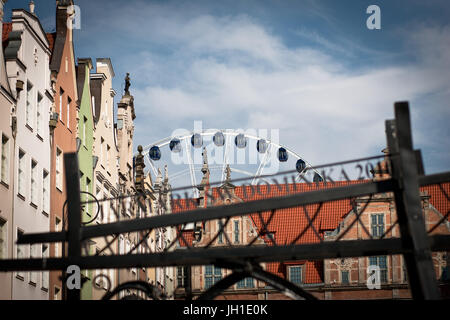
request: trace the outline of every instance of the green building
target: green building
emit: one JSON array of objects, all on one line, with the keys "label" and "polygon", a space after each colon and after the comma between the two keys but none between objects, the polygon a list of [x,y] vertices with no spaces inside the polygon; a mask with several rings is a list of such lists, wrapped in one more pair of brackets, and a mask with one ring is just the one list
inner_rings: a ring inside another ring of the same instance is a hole
[{"label": "green building", "polygon": [[[94,199],[88,193],[93,194],[93,182],[94,176],[93,163],[94,125],[91,101],[90,82],[90,70],[93,68],[91,58],[78,59],[77,74],[77,85],[79,100],[77,139],[77,147],[80,175],[81,201],[89,201]],[[89,280],[82,285],[81,295],[82,300],[92,300],[92,271],[87,270],[82,272]],[[83,205],[82,220],[85,224],[94,220],[96,207],[92,204]],[[89,254],[93,254],[91,251]]]}]

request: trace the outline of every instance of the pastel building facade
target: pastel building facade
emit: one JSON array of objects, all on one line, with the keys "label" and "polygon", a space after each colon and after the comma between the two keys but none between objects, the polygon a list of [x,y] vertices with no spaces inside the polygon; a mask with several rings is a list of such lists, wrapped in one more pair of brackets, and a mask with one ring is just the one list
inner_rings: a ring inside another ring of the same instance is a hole
[{"label": "pastel building facade", "polygon": [[[78,98],[72,30],[72,22],[70,10],[73,1],[58,0],[56,6],[56,33],[47,35],[54,44],[50,63],[51,79],[54,101],[50,118],[51,160],[51,206],[50,225],[51,231],[63,231],[63,209],[67,196],[67,187],[65,183],[64,158],[65,153],[76,152],[76,143],[78,119],[78,108],[77,104]],[[60,279],[61,271],[53,271],[50,277],[50,299],[59,300],[65,296]],[[59,243],[51,244],[52,256],[59,257],[67,250]]]},{"label": "pastel building facade", "polygon": [[[51,54],[47,37],[35,13],[20,9],[14,9],[12,13],[12,26],[8,38],[8,44],[5,50],[6,68],[13,96],[17,96],[17,105],[12,115],[17,129],[14,150],[15,154],[12,211],[13,218],[11,239],[14,244],[19,233],[46,232],[50,231],[50,177],[51,173],[49,123],[49,117],[53,96],[51,88],[49,64]],[[12,279],[12,299],[48,299],[50,286],[48,272],[14,272]],[[48,244],[36,244],[34,245],[13,245],[13,257],[18,258],[50,257],[50,248]]]},{"label": "pastel building facade", "polygon": [[[90,84],[90,71],[92,68],[92,63],[91,59],[86,58],[82,59],[78,59],[77,72],[77,88],[79,96],[79,108],[78,117],[77,136],[76,141],[80,175],[80,197],[82,202],[92,201],[93,187],[93,132],[94,130],[91,101]],[[96,206],[92,203],[82,203],[82,220],[84,224],[89,224],[94,221],[96,212],[95,210]],[[83,271],[87,280],[83,285],[81,293],[81,298],[89,301],[92,297],[92,270]],[[89,255],[93,252],[89,247],[89,251],[83,254]]]},{"label": "pastel building facade", "polygon": [[[0,0],[0,29],[2,36],[2,41],[0,44],[0,135],[1,138],[0,161],[0,259],[13,258],[13,218],[12,211],[13,207],[14,171],[15,130],[13,130],[12,114],[15,110],[16,99],[12,92],[8,79],[3,51],[3,43],[7,44],[8,37],[12,24],[10,23],[3,27],[3,6],[6,1]],[[0,300],[12,299],[12,273],[0,273]]]},{"label": "pastel building facade", "polygon": [[[118,176],[118,152],[116,132],[114,125],[114,102],[115,92],[112,86],[112,81],[115,75],[112,63],[109,58],[96,58],[95,71],[90,73],[91,103],[94,127],[93,164],[94,171],[93,182],[93,193],[97,199],[104,199],[115,198],[119,195]],[[93,285],[92,296],[94,300],[99,299],[104,295],[107,289],[107,283],[101,274],[107,275],[110,280],[111,287],[115,287],[117,283],[117,271],[112,269],[106,270],[95,270],[92,274]],[[101,204],[99,215],[93,223],[99,224],[113,222],[117,220],[119,201],[106,201]],[[95,254],[101,251],[107,244],[105,238],[95,238],[92,243],[92,253]],[[119,244],[115,243],[111,247],[112,252],[117,253]],[[109,250],[100,254],[110,253]],[[106,237],[109,240],[113,237]],[[93,210],[97,210],[96,206]]]}]

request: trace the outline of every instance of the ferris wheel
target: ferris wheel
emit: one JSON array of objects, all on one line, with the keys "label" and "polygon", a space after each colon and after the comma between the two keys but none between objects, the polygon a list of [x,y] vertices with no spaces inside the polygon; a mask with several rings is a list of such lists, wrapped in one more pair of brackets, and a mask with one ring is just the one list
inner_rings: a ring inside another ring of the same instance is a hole
[{"label": "ferris wheel", "polygon": [[155,177],[158,175],[158,167],[164,165],[175,166],[175,170],[170,170],[169,180],[172,186],[175,181],[189,175],[189,179],[184,181],[192,186],[194,196],[198,196],[197,182],[205,158],[203,154],[206,150],[208,161],[208,168],[212,176],[217,178],[211,182],[224,182],[226,178],[227,166],[234,173],[248,178],[254,186],[261,181],[268,182],[265,178],[266,175],[275,174],[282,170],[295,172],[296,176],[295,181],[300,181],[305,174],[311,175],[314,182],[324,181],[322,175],[309,163],[298,154],[287,147],[278,143],[274,139],[270,139],[246,132],[230,129],[202,129],[168,137],[147,145],[143,149],[142,153],[145,157],[146,163]]}]

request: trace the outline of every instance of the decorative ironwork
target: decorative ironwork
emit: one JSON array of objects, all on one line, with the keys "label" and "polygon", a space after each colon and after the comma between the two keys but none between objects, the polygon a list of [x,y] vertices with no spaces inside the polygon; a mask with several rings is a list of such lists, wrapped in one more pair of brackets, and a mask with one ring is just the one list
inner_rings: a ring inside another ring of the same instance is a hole
[{"label": "decorative ironwork", "polygon": [[[412,143],[406,138],[411,136],[407,104],[396,104],[396,120],[386,122],[388,151],[386,155],[333,163],[311,168],[302,163],[294,170],[258,177],[265,183],[250,184],[248,178],[231,180],[229,174],[225,182],[213,182],[203,185],[202,193],[206,206],[199,206],[200,202],[189,197],[188,191],[192,186],[171,189],[170,194],[162,187],[157,190],[142,188],[137,193],[98,200],[92,193],[80,192],[76,154],[65,154],[66,180],[72,182],[67,202],[64,206],[63,231],[21,235],[17,244],[68,242],[68,255],[61,258],[0,260],[0,271],[35,270],[60,270],[64,272],[69,265],[76,264],[82,269],[115,269],[135,267],[163,267],[211,265],[228,269],[231,273],[204,292],[198,295],[198,299],[213,299],[241,280],[250,276],[295,299],[317,299],[305,288],[262,269],[260,263],[306,260],[340,259],[385,254],[402,254],[405,258],[413,299],[439,299],[439,294],[430,251],[448,251],[450,247],[450,236],[439,232],[441,226],[449,224],[449,196],[446,187],[450,181],[450,172],[431,175],[421,175],[420,153],[412,149]],[[367,212],[372,203],[388,197],[397,213],[398,220],[390,222],[383,234],[374,236],[366,226]],[[421,195],[419,188],[430,188],[435,186],[447,204],[436,224],[424,227],[421,198],[426,198],[426,192]],[[93,279],[105,278],[108,284],[104,299],[110,299],[127,290],[134,290],[151,299],[168,299],[159,288],[144,281],[125,282],[112,289],[108,275],[100,274]],[[338,218],[340,222],[336,230],[319,229],[319,223],[325,223],[329,206],[339,200],[348,211]],[[250,226],[248,237],[237,244],[230,234],[232,219],[247,219]],[[137,240],[125,254],[117,255],[112,248],[121,234],[137,232]],[[95,255],[82,255],[82,248],[91,238],[104,237],[105,245]],[[117,221],[103,224],[92,224],[103,210],[103,206],[111,207]],[[294,226],[289,237],[280,238],[272,229],[276,220]],[[81,223],[81,207],[95,203],[98,210],[91,220]],[[158,241],[168,240],[158,251],[151,247],[158,234]],[[152,196],[162,210],[155,212],[148,201]],[[355,226],[359,231],[358,238],[347,240],[348,236]],[[186,298],[193,297],[189,271]],[[69,289],[68,299],[79,299],[79,293]],[[80,202],[80,193],[87,193],[93,200]],[[350,260],[344,260],[346,270],[352,266]],[[129,295],[125,298],[143,298],[138,295]],[[314,177],[320,172],[321,182]],[[173,237],[163,238],[172,232]],[[195,234],[198,241],[191,240]],[[110,206],[111,202],[119,206]]]}]

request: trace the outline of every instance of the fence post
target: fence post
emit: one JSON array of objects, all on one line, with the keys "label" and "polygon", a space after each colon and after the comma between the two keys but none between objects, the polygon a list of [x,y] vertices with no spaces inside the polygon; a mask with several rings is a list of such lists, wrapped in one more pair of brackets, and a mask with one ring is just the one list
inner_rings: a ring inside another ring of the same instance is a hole
[{"label": "fence post", "polygon": [[402,242],[404,247],[412,251],[403,255],[407,266],[410,287],[413,299],[440,299],[440,293],[437,284],[428,237],[426,230],[421,201],[418,179],[417,152],[413,150],[409,108],[408,102],[397,102],[395,105],[395,120],[386,120],[386,130],[389,153],[391,154],[392,176],[396,183],[395,198],[396,208],[401,234]]},{"label": "fence post", "polygon": [[[68,206],[68,227],[67,231],[68,237],[68,259],[71,265],[72,264],[78,265],[81,257],[81,236],[80,232],[81,224],[80,188],[79,171],[78,158],[76,153],[66,153],[64,156],[65,176]],[[80,289],[67,290],[67,299],[70,301],[75,301],[80,300]]]}]

